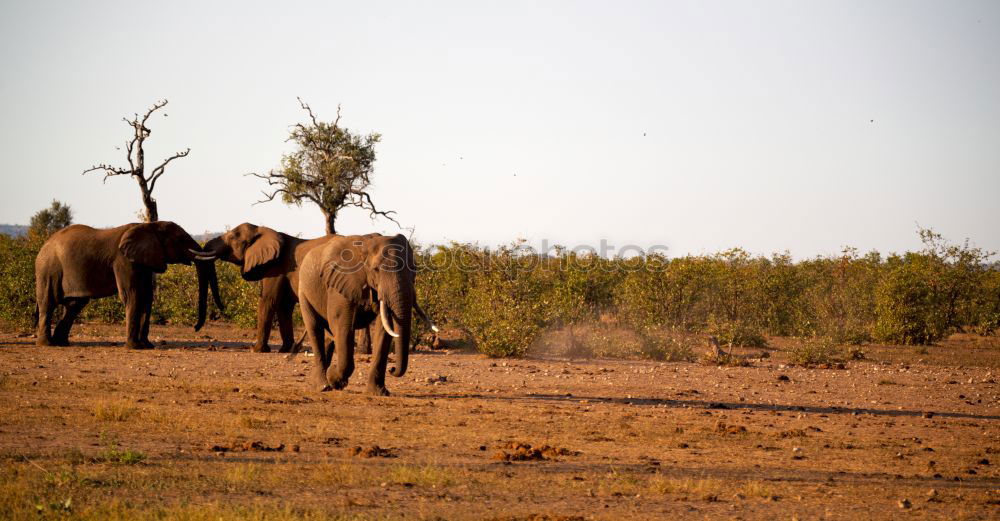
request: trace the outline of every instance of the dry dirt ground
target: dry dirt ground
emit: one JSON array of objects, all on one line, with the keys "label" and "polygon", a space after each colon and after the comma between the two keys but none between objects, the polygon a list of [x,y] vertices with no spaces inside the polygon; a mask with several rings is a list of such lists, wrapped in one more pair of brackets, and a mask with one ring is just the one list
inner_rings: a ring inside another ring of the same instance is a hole
[{"label": "dry dirt ground", "polygon": [[471,352],[417,352],[404,378],[387,377],[390,398],[364,395],[365,355],[347,390],[317,393],[306,385],[312,357],[248,353],[252,332],[214,324],[197,334],[184,327],[154,327],[155,351],[128,351],[122,346],[120,326],[78,324],[73,347],[35,348],[32,337],[0,334],[0,518],[177,519],[449,519],[558,520],[585,519],[998,519],[1000,511],[1000,339],[959,336],[929,348],[867,346],[867,360],[848,362],[846,369],[810,369],[785,366],[784,339],[772,339],[772,356],[743,367],[645,361],[527,359],[494,361]]}]

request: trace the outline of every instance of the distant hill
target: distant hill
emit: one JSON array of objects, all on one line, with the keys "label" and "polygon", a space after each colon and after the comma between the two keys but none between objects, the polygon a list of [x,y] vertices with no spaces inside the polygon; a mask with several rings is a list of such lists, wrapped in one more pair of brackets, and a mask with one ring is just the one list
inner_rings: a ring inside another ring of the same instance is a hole
[{"label": "distant hill", "polygon": [[191,236],[200,243],[206,242],[207,241],[221,235],[225,232],[215,232],[213,233],[208,233],[198,234]]},{"label": "distant hill", "polygon": [[[0,234],[7,235],[13,237],[19,237],[27,235],[30,226],[24,225],[0,224]],[[199,242],[204,242],[220,235],[224,232],[215,232],[213,233],[206,233],[194,235],[193,238]]]},{"label": "distant hill", "polygon": [[27,235],[29,227],[26,225],[22,225],[0,224],[0,234],[7,235],[13,237],[19,237]]}]

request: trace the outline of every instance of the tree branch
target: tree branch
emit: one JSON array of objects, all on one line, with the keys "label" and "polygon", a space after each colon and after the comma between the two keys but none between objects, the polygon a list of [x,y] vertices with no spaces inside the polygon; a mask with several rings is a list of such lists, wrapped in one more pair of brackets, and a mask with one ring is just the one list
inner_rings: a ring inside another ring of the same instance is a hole
[{"label": "tree branch", "polygon": [[149,178],[149,186],[150,192],[152,192],[159,177],[163,175],[166,165],[175,159],[185,157],[190,153],[190,147],[184,151],[176,153],[172,156],[163,161],[163,162],[153,170]]},{"label": "tree branch", "polygon": [[105,171],[105,178],[102,181],[102,185],[108,177],[120,175],[131,175],[133,174],[132,170],[129,170],[111,167],[110,165],[102,164],[93,166],[83,171],[82,175],[94,171]]},{"label": "tree branch", "polygon": [[[320,124],[317,120],[309,105],[304,102],[300,97],[297,97],[298,102],[299,101],[301,108],[307,111],[313,124],[314,128],[320,128]],[[337,109],[337,114],[332,126],[332,127],[337,129],[341,115],[341,106],[342,105],[338,104]],[[300,124],[297,124],[297,126],[304,130],[306,129]]]},{"label": "tree branch", "polygon": [[[164,99],[155,103],[147,112],[144,116],[141,122],[141,127],[146,130],[147,136],[150,130],[144,126],[149,117],[156,111],[162,108],[168,104],[168,100]],[[136,121],[138,118],[136,115]]]},{"label": "tree branch", "polygon": [[[314,127],[318,127],[319,125],[316,118],[309,105],[304,102],[300,97],[297,97],[298,102],[299,101],[301,108],[307,111],[309,115]],[[298,125],[301,127],[301,124]]]},{"label": "tree branch", "polygon": [[139,113],[134,113],[131,120],[126,117],[121,119],[133,129],[133,136],[125,143],[129,168],[118,168],[103,164],[98,165],[85,170],[83,174],[94,171],[102,171],[106,174],[101,183],[105,183],[108,177],[120,175],[130,175],[135,177],[142,193],[142,198],[147,219],[151,221],[158,219],[156,203],[152,193],[158,180],[165,172],[166,166],[175,159],[188,156],[190,148],[182,152],[178,152],[166,159],[152,171],[148,178],[145,174],[144,152],[143,144],[152,132],[145,124],[154,113],[167,105],[168,101],[164,99],[154,103],[144,114],[140,119]]},{"label": "tree branch", "polygon": [[269,194],[265,191],[260,191],[265,198],[252,203],[252,205],[273,201],[274,197],[275,197],[280,193],[288,194],[289,196],[296,197],[287,190],[283,188],[278,188]]},{"label": "tree branch", "polygon": [[380,211],[376,209],[368,193],[360,190],[353,189],[348,192],[360,198],[358,200],[348,202],[349,205],[370,210],[370,217],[381,216],[393,222],[401,228],[401,224],[389,214],[395,214],[395,211]]}]

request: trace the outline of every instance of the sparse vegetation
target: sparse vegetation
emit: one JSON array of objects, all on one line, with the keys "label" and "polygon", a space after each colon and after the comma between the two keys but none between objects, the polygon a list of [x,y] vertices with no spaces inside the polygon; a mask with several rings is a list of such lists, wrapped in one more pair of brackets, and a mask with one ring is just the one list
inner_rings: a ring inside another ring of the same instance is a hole
[{"label": "sparse vegetation", "polygon": [[426,488],[450,486],[460,481],[455,472],[447,468],[436,465],[394,465],[389,469],[388,476],[389,481],[394,483],[406,485],[407,484]]},{"label": "sparse vegetation", "polygon": [[753,365],[748,358],[739,356],[729,353],[706,353],[700,359],[702,363],[709,365],[713,365],[733,367],[749,367]]},{"label": "sparse vegetation", "polygon": [[818,337],[814,338],[799,339],[796,344],[789,352],[789,361],[794,364],[810,367],[824,365],[833,364],[842,361],[838,356],[838,351],[836,343],[829,337]]},{"label": "sparse vegetation", "polygon": [[[766,347],[768,336],[822,337],[832,344],[853,346],[842,352],[831,347],[826,355],[814,344],[797,347],[795,356],[812,364],[825,359],[856,360],[865,358],[863,343],[873,340],[892,343],[927,343],[959,330],[991,335],[1000,323],[1000,265],[989,262],[993,255],[970,246],[948,246],[937,234],[921,229],[926,246],[921,252],[883,257],[876,253],[861,256],[849,249],[839,256],[792,262],[788,256],[754,257],[741,250],[730,250],[716,255],[670,259],[657,255],[624,259],[604,259],[556,248],[545,257],[525,248],[522,242],[494,250],[462,243],[417,250],[417,290],[423,307],[440,323],[466,331],[479,351],[493,357],[519,357],[543,343],[547,352],[577,357],[600,356],[670,360],[693,360],[698,349],[692,335],[712,333],[724,347]],[[33,323],[33,261],[41,241],[0,236],[0,261],[6,268],[0,275],[0,322],[7,327],[23,328]],[[191,267],[173,264],[159,279],[152,320],[159,324],[194,324],[196,280]],[[245,281],[234,266],[222,262],[217,266],[220,290],[228,308],[226,316],[212,315],[245,328],[255,325],[259,284]],[[83,319],[118,323],[125,312],[117,297],[93,300],[83,312]],[[564,332],[565,346],[553,346],[553,331]],[[602,321],[601,316],[613,317],[613,324]],[[415,322],[418,339],[423,326]]]},{"label": "sparse vegetation", "polygon": [[246,428],[253,429],[263,429],[268,427],[271,425],[271,421],[267,419],[249,416],[242,416],[239,421],[240,425]]},{"label": "sparse vegetation", "polygon": [[140,463],[146,459],[145,454],[139,451],[127,448],[123,449],[114,444],[108,447],[95,458],[96,461],[100,461],[125,465],[135,465]]},{"label": "sparse vegetation", "polygon": [[703,479],[694,479],[688,478],[674,479],[657,476],[650,480],[649,487],[650,491],[658,494],[689,495],[700,499],[712,501],[717,500],[720,495],[726,491],[724,484],[721,480],[709,478]]},{"label": "sparse vegetation", "polygon": [[129,403],[124,401],[101,401],[96,404],[93,409],[93,416],[100,421],[119,422],[125,421],[134,416],[138,413],[138,409]]},{"label": "sparse vegetation", "polygon": [[[874,362],[859,362],[850,372],[779,368],[787,360],[788,338],[771,338],[775,358],[750,369],[644,361],[486,360],[474,353],[420,355],[392,399],[367,397],[363,373],[343,392],[323,394],[307,389],[309,361],[286,363],[279,357],[249,356],[239,348],[171,348],[151,352],[124,350],[107,340],[86,346],[44,349],[19,344],[16,335],[4,334],[5,375],[0,375],[0,427],[5,449],[0,452],[0,518],[158,519],[394,519],[408,498],[421,497],[420,515],[429,519],[490,519],[500,505],[509,505],[509,519],[530,519],[531,511],[583,516],[597,505],[607,519],[661,517],[665,509],[692,507],[709,516],[726,516],[735,507],[774,517],[790,507],[822,513],[833,491],[848,510],[892,514],[897,506],[868,502],[874,489],[912,497],[913,482],[892,478],[897,473],[957,475],[973,468],[984,481],[966,480],[959,497],[934,506],[947,518],[965,510],[981,517],[989,512],[990,480],[996,477],[995,451],[983,418],[948,421],[947,413],[982,416],[993,404],[977,404],[973,392],[988,397],[1000,355],[994,339],[958,334],[920,357],[909,348],[866,346]],[[628,350],[614,352],[622,322],[611,320],[572,327],[577,342],[633,358],[643,358],[639,335],[630,330]],[[699,354],[709,347],[704,334],[664,331]],[[225,344],[248,336],[245,330],[212,323],[209,334]],[[190,337],[189,328],[170,326],[159,331],[171,344]],[[117,325],[83,325],[92,337],[117,332]],[[842,471],[871,477],[860,482],[841,478]],[[427,382],[427,375],[449,375],[441,384]],[[545,332],[561,342],[566,328]],[[752,466],[761,462],[774,465],[763,472]],[[370,367],[358,356],[358,373]],[[954,382],[958,364],[966,375]],[[928,394],[926,387],[952,390]],[[832,355],[844,357],[842,345]]]}]

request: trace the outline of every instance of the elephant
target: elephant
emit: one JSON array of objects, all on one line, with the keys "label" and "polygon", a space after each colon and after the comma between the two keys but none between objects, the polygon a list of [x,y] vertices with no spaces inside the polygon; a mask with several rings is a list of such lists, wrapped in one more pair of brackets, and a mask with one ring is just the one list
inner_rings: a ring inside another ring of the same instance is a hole
[{"label": "elephant", "polygon": [[294,346],[292,315],[294,306],[298,300],[297,293],[299,265],[309,251],[328,242],[334,235],[307,240],[288,235],[269,228],[248,223],[242,223],[231,230],[206,242],[204,250],[220,259],[240,266],[242,277],[247,281],[261,281],[261,293],[258,303],[256,340],[252,352],[271,352],[268,343],[275,315],[277,315],[282,344],[280,352],[288,352]]},{"label": "elephant", "polygon": [[[315,362],[313,379],[318,390],[344,389],[354,369],[354,330],[371,327],[373,353],[367,388],[368,393],[383,396],[390,395],[384,383],[390,344],[394,347],[395,366],[388,371],[395,377],[402,377],[407,370],[411,328],[412,310],[416,309],[421,318],[427,319],[417,305],[415,290],[415,267],[413,249],[402,234],[391,237],[376,234],[360,236],[337,236],[305,255],[299,270],[299,297],[306,334],[312,346]],[[326,331],[331,331],[334,341],[328,344],[323,337]]]},{"label": "elephant", "polygon": [[[134,349],[148,349],[154,347],[148,338],[151,309],[155,288],[155,273],[165,273],[168,264],[196,264],[199,287],[198,317],[195,332],[201,328],[205,321],[207,289],[211,287],[216,305],[225,310],[219,294],[213,256],[202,251],[200,245],[181,227],[173,222],[158,221],[149,223],[134,223],[108,229],[96,229],[86,225],[74,224],[57,231],[44,243],[35,260],[37,334],[36,343],[40,346],[69,344],[69,334],[74,320],[91,299],[111,296],[117,292],[125,307],[126,347]],[[60,304],[66,310],[50,335],[50,329],[54,310]]]}]

